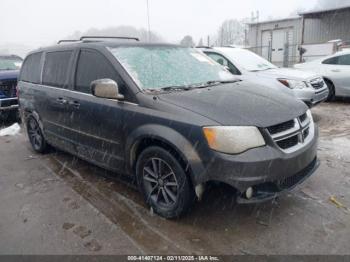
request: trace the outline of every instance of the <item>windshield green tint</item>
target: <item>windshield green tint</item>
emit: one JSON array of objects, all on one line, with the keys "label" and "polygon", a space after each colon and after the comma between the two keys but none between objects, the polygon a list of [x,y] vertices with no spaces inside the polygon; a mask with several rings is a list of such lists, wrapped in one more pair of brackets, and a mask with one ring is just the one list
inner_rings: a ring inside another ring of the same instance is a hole
[{"label": "windshield green tint", "polygon": [[210,81],[225,81],[232,80],[233,76],[219,65],[205,55],[195,49],[169,46],[161,46],[139,47],[131,46],[133,47],[119,47],[109,49],[112,53],[122,64],[141,89],[160,89],[165,87],[178,86],[187,86],[201,84]]}]

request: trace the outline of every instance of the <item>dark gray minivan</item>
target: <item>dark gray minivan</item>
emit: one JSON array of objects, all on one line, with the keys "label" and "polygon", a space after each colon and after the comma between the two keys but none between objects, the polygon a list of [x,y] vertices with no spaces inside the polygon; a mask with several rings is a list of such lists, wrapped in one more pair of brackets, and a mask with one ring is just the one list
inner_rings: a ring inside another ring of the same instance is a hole
[{"label": "dark gray minivan", "polygon": [[167,218],[177,217],[189,210],[196,198],[201,196],[208,181],[217,181],[236,188],[238,203],[253,203],[273,198],[285,190],[289,190],[309,177],[318,168],[317,151],[318,131],[311,114],[305,104],[289,96],[235,79],[231,74],[205,55],[193,49],[169,44],[148,44],[135,41],[119,41],[83,40],[78,43],[62,44],[34,51],[27,56],[22,67],[18,85],[20,109],[32,148],[38,152],[44,152],[49,144],[104,168],[135,177],[147,203],[160,215]]}]

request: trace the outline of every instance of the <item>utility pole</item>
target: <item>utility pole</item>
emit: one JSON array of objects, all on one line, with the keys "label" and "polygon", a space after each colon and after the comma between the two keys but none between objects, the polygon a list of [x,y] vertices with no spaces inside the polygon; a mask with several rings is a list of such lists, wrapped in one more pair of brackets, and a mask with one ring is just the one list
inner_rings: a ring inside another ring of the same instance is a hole
[{"label": "utility pole", "polygon": [[146,0],[147,7],[147,11],[148,27],[148,42],[152,41],[151,40],[151,36],[150,21],[149,6],[149,0]]}]

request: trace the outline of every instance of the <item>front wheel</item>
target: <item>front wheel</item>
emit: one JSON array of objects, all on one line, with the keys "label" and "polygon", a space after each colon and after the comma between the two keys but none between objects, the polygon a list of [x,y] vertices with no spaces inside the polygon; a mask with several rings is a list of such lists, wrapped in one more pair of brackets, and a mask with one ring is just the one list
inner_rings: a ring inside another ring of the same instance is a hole
[{"label": "front wheel", "polygon": [[167,218],[173,218],[178,217],[190,209],[195,199],[195,194],[188,177],[179,162],[171,153],[164,149],[159,147],[151,147],[144,150],[138,158],[136,166],[136,173],[139,187],[143,194],[146,201],[158,215]]},{"label": "front wheel", "polygon": [[41,128],[40,128],[39,124],[35,118],[31,116],[31,117],[28,118],[27,123],[27,131],[28,137],[33,149],[37,152],[39,153],[43,153],[45,152],[47,148],[47,144],[42,132]]},{"label": "front wheel", "polygon": [[327,85],[329,93],[327,99],[325,100],[329,102],[334,100],[335,96],[335,89],[334,85],[330,80],[326,79],[325,80],[325,81]]}]

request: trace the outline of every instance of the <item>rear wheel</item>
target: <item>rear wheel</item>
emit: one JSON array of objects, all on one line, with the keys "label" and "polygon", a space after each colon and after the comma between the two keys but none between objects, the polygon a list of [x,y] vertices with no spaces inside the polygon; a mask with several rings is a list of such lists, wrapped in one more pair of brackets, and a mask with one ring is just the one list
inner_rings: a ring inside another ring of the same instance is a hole
[{"label": "rear wheel", "polygon": [[27,131],[28,137],[33,149],[37,152],[40,153],[44,153],[47,148],[47,144],[42,132],[41,128],[40,128],[39,124],[35,118],[31,116],[31,117],[28,118],[27,123]]},{"label": "rear wheel", "polygon": [[328,87],[329,93],[327,98],[326,101],[333,101],[335,97],[335,89],[334,85],[330,80],[326,79],[325,80],[325,81]]},{"label": "rear wheel", "polygon": [[159,215],[166,218],[171,218],[178,217],[187,211],[192,206],[195,199],[195,194],[188,177],[179,162],[171,153],[160,147],[151,147],[144,150],[139,157],[136,166],[136,173],[139,187],[143,194],[146,201],[153,209]]}]

